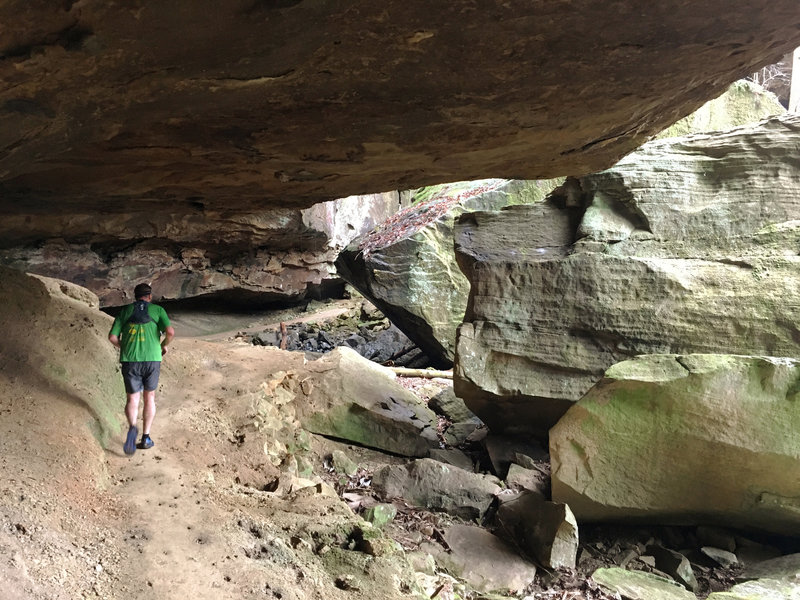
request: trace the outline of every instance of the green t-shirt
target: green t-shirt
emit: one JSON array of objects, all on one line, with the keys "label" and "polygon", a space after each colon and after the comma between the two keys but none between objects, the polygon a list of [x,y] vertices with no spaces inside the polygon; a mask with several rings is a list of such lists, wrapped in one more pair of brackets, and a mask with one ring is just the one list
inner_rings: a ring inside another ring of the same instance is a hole
[{"label": "green t-shirt", "polygon": [[171,325],[165,310],[160,306],[149,304],[147,309],[152,321],[143,324],[127,323],[134,310],[134,304],[124,307],[115,319],[109,334],[118,336],[120,340],[121,351],[120,356],[120,362],[131,362],[162,361],[161,344],[161,334]]}]

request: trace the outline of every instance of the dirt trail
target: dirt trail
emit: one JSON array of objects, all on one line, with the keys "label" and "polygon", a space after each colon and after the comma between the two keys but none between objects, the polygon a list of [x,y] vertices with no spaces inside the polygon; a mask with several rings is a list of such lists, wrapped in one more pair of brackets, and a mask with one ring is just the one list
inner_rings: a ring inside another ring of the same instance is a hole
[{"label": "dirt trail", "polygon": [[[0,296],[7,309],[0,317],[6,335],[0,342],[0,489],[0,596],[5,600],[255,599],[302,600],[380,600],[408,595],[399,588],[414,577],[396,556],[374,557],[348,548],[353,530],[363,523],[328,487],[297,489],[295,477],[274,467],[264,449],[270,437],[256,426],[265,397],[263,385],[283,372],[303,369],[305,354],[252,345],[221,331],[241,331],[241,316],[174,315],[178,335],[163,365],[152,436],[156,447],[127,456],[123,453],[125,400],[116,366],[118,357],[106,338],[112,320],[91,306],[78,287],[54,280],[45,281],[7,270]],[[330,440],[312,438],[313,449],[303,449],[309,463],[322,470],[322,457],[347,446]],[[286,312],[277,320],[324,318],[316,311]],[[284,486],[274,494],[264,490],[278,480]],[[334,314],[342,307],[323,305],[313,307]],[[346,583],[356,579],[359,590]]]},{"label": "dirt trail", "polygon": [[[118,568],[126,574],[113,598],[137,597],[210,599],[265,598],[270,585],[287,585],[286,574],[273,570],[270,565],[242,554],[257,541],[241,521],[253,522],[264,509],[254,511],[248,491],[236,483],[240,473],[254,470],[261,473],[268,470],[261,441],[256,448],[243,447],[236,442],[236,427],[246,418],[253,396],[259,393],[261,383],[273,373],[302,364],[302,355],[291,355],[231,340],[210,342],[186,337],[176,338],[162,368],[162,379],[157,398],[157,414],[151,434],[156,445],[149,450],[138,450],[130,457],[121,452],[125,432],[121,431],[108,451],[106,463],[114,494],[125,507],[125,522],[119,524],[129,551],[125,563]],[[281,516],[268,521],[279,528]],[[268,500],[261,498],[261,507],[270,505]]]},{"label": "dirt trail", "polygon": [[[134,595],[150,593],[159,598],[177,598],[187,595],[197,598],[219,598],[223,578],[217,569],[208,567],[217,564],[224,556],[224,549],[210,542],[214,537],[207,528],[220,519],[218,512],[198,490],[191,476],[186,476],[186,469],[176,448],[168,448],[163,452],[157,447],[146,451],[138,451],[130,458],[121,453],[109,461],[109,471],[121,483],[116,489],[117,494],[128,504],[129,512],[125,534],[140,556],[141,577],[135,584]],[[173,411],[168,407],[173,401],[167,393],[162,402],[160,437],[165,440],[175,435],[175,426],[170,423]]]},{"label": "dirt trail", "polygon": [[[132,549],[129,567],[135,574],[125,586],[132,597],[180,598],[184,596],[208,600],[223,597],[224,576],[217,567],[228,552],[226,544],[211,531],[221,522],[219,508],[204,494],[197,481],[196,460],[201,457],[192,455],[191,435],[180,415],[184,403],[195,403],[201,400],[194,384],[184,386],[164,385],[157,401],[158,411],[152,434],[157,446],[147,450],[138,450],[130,457],[122,452],[122,436],[108,452],[108,468],[111,479],[116,482],[115,493],[128,507],[124,533]],[[185,350],[187,340],[176,340],[169,359]]]}]

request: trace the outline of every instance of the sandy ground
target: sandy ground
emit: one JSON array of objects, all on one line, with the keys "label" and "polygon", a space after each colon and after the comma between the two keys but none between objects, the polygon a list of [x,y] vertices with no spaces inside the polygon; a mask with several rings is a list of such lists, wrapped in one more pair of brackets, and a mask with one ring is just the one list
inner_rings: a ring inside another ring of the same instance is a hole
[{"label": "sandy ground", "polygon": [[[163,365],[156,420],[152,433],[156,447],[127,456],[121,451],[126,427],[121,426],[124,402],[113,353],[105,338],[112,319],[69,300],[49,300],[39,291],[5,290],[0,299],[13,304],[0,322],[6,332],[0,376],[0,576],[3,600],[101,598],[218,599],[237,598],[410,598],[413,577],[405,560],[348,551],[348,541],[360,523],[343,501],[311,488],[289,493],[292,476],[275,468],[264,454],[264,439],[253,434],[253,406],[271,375],[302,365],[303,355],[249,345],[232,336],[232,332],[265,326],[265,319],[233,317],[221,320],[211,315],[173,315],[178,334]],[[317,469],[333,447],[342,447],[363,463],[383,456],[314,437],[310,457]],[[41,313],[41,319],[22,319],[29,309]],[[262,491],[267,485],[280,485],[277,493]],[[340,307],[323,308],[334,315]]]}]

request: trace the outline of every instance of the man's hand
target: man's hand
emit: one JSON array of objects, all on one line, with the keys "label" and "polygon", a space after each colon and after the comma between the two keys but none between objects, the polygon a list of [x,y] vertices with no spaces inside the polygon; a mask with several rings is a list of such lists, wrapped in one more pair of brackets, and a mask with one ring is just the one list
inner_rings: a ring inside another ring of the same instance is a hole
[{"label": "man's hand", "polygon": [[166,355],[168,351],[168,347],[166,346],[161,346],[161,352],[162,356]]}]

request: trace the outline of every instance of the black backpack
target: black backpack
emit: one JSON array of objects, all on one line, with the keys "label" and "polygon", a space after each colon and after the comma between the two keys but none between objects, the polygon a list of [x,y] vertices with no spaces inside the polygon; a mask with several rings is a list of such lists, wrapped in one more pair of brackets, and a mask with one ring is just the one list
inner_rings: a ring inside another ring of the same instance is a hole
[{"label": "black backpack", "polygon": [[132,324],[142,324],[151,322],[153,320],[148,311],[148,307],[149,303],[143,300],[138,300],[133,303],[133,311],[126,323]]}]

